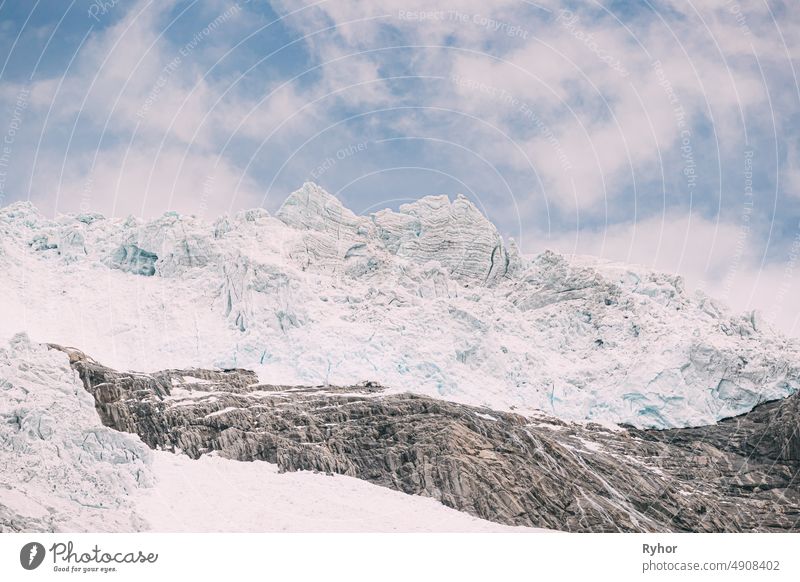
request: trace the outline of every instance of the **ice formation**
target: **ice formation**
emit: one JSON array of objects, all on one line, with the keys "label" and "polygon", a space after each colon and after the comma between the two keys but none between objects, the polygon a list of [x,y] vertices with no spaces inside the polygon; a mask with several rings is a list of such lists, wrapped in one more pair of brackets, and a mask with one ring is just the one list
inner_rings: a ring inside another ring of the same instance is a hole
[{"label": "ice formation", "polygon": [[65,215],[46,220],[31,204],[17,203],[0,211],[1,336],[25,330],[36,340],[76,346],[108,366],[147,371],[173,367],[243,367],[257,370],[261,381],[282,384],[349,384],[372,379],[399,392],[410,391],[496,409],[541,410],[568,420],[590,420],[653,427],[701,425],[751,409],[757,403],[793,394],[800,384],[798,345],[762,323],[756,314],[735,315],[706,295],[687,293],[680,278],[632,266],[593,261],[572,261],[547,250],[534,257],[523,257],[466,198],[428,197],[399,208],[358,216],[316,185],[306,184],[288,198],[274,217],[261,208],[224,216],[212,223],[170,212],[155,220],[109,219],[95,214]]},{"label": "ice formation", "polygon": [[25,531],[138,531],[147,526],[127,498],[139,488],[153,486],[151,466],[152,452],[134,435],[119,432],[103,426],[95,410],[94,399],[86,390],[64,354],[30,342],[23,333],[12,338],[7,347],[0,348],[0,459],[3,469],[0,479],[0,524],[10,524],[12,528]]}]

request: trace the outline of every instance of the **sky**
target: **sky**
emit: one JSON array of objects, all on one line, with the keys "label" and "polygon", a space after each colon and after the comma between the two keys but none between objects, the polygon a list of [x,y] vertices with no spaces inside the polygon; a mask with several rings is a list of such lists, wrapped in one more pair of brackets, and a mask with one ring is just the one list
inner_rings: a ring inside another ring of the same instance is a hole
[{"label": "sky", "polygon": [[711,294],[739,310],[760,309],[765,320],[794,335],[800,334],[800,160],[800,87],[795,64],[800,54],[800,12],[779,0],[605,0],[565,1],[293,0],[24,0],[0,2],[0,206],[29,199],[45,214],[84,212],[151,217],[173,210],[212,220],[222,213],[260,206],[272,212],[305,181],[317,182],[358,214],[394,207],[430,194],[464,194],[527,253],[554,250],[640,264],[686,277],[687,287]]}]

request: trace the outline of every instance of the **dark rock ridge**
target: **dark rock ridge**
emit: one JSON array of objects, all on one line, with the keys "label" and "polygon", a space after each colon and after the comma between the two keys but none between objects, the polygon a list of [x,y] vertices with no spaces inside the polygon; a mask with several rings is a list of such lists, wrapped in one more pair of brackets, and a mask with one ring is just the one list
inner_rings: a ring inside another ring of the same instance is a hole
[{"label": "dark rock ridge", "polygon": [[381,387],[370,383],[347,387],[296,387],[259,384],[255,373],[244,370],[169,370],[151,374],[121,373],[100,365],[77,350],[52,346],[66,352],[92,396],[104,425],[139,435],[151,448],[183,452],[194,458],[213,451],[234,460],[276,462],[283,471],[309,470],[348,475],[411,494],[433,497],[453,508],[496,522],[579,532],[616,532],[696,531],[700,532],[795,531],[800,517],[800,495],[797,478],[800,465],[799,408],[797,396],[761,405],[749,413],[706,427],[652,431],[568,423],[544,416],[535,418],[467,406],[411,394],[389,394]]}]

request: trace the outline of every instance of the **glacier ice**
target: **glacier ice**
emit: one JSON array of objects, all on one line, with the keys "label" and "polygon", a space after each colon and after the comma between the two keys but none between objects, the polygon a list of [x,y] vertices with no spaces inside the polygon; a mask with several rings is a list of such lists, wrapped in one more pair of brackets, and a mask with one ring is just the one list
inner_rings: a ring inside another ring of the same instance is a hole
[{"label": "glacier ice", "polygon": [[0,348],[0,458],[3,468],[0,478],[0,523],[13,524],[25,531],[139,531],[147,525],[126,498],[140,488],[152,486],[152,452],[137,436],[119,432],[103,426],[95,410],[94,402],[64,354],[49,350],[46,345],[33,344],[23,333],[13,337],[6,348]]},{"label": "glacier ice", "polygon": [[105,218],[98,215],[64,215],[48,220],[27,202],[0,209],[0,264],[4,268],[1,336],[27,330],[36,340],[75,345],[106,364],[121,369],[153,370],[174,367],[245,367],[255,369],[263,381],[284,384],[350,384],[372,379],[397,391],[411,391],[499,409],[542,410],[563,418],[656,427],[700,425],[749,410],[756,403],[790,395],[800,386],[798,346],[750,314],[737,315],[704,294],[687,292],[680,277],[588,258],[571,260],[547,250],[534,257],[522,256],[465,197],[430,196],[392,210],[357,215],[317,185],[307,184],[290,195],[274,216],[260,208],[224,216],[211,223],[170,212],[153,220]]}]

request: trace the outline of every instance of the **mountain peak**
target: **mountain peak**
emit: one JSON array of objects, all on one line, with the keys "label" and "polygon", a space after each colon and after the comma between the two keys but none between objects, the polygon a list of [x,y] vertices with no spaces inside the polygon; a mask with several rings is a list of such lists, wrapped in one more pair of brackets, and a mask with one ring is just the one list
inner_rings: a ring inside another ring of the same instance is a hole
[{"label": "mountain peak", "polygon": [[289,196],[274,219],[262,210],[212,224],[169,217],[147,221],[99,220],[86,223],[73,217],[42,220],[29,203],[16,204],[0,213],[1,262],[8,276],[0,279],[1,336],[26,329],[34,339],[77,345],[118,367],[255,366],[278,382],[347,384],[367,379],[397,388],[502,408],[540,408],[563,418],[663,427],[705,423],[747,411],[760,401],[778,398],[800,389],[799,349],[752,317],[733,317],[684,293],[676,278],[623,265],[587,264],[546,251],[533,260],[521,257],[513,244],[505,244],[493,224],[466,197],[428,196],[394,209],[359,217],[323,188],[309,182]]},{"label": "mountain peak", "polygon": [[335,232],[339,230],[342,224],[352,225],[358,222],[358,217],[351,211],[344,206],[340,200],[315,183],[305,182],[301,188],[291,193],[283,203],[275,216],[286,225],[299,229],[326,232]]}]

